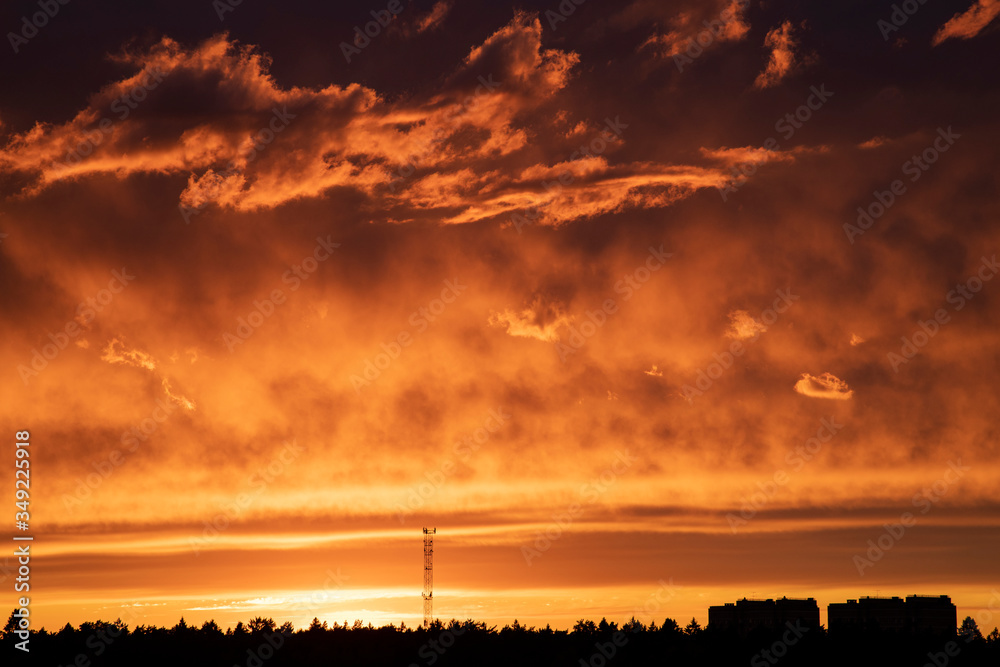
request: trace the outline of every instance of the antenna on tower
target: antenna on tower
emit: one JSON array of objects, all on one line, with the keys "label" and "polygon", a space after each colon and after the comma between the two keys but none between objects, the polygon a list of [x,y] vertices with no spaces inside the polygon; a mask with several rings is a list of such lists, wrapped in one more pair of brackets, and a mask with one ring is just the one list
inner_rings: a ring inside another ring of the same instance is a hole
[{"label": "antenna on tower", "polygon": [[433,535],[436,534],[436,528],[429,528],[423,527],[424,557],[423,582],[423,594],[422,592],[424,617],[423,628],[428,629],[432,619],[433,611],[433,600],[432,596],[433,578]]}]

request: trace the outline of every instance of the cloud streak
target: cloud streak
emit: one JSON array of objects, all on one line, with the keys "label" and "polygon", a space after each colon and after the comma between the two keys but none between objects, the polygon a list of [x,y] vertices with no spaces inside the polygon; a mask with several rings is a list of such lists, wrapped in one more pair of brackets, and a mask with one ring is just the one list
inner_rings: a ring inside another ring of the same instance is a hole
[{"label": "cloud streak", "polygon": [[949,39],[972,39],[985,29],[1000,13],[1000,0],[976,0],[968,10],[956,14],[938,29],[932,39],[932,45],[937,46]]},{"label": "cloud streak", "polygon": [[764,45],[772,50],[766,67],[754,81],[754,87],[761,90],[774,87],[790,74],[796,66],[796,57],[795,50],[797,43],[792,35],[792,25],[790,21],[785,21],[779,27],[769,31],[765,37]]},{"label": "cloud streak", "polygon": [[814,376],[804,372],[794,386],[795,391],[809,397],[839,400],[848,400],[852,398],[853,392],[846,383],[830,373],[824,373],[818,376]]}]

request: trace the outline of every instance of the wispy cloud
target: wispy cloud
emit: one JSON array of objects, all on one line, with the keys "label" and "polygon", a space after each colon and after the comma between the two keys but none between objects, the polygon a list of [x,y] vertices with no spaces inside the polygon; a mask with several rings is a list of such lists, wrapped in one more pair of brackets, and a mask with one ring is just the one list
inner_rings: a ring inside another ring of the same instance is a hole
[{"label": "wispy cloud", "polygon": [[102,353],[101,360],[109,363],[129,365],[146,369],[152,371],[156,370],[157,364],[151,355],[136,348],[130,349],[126,347],[125,342],[116,338],[112,338],[105,347]]},{"label": "wispy cloud", "polygon": [[444,20],[452,8],[454,0],[438,0],[426,14],[418,18],[416,28],[416,33],[422,33],[428,30],[435,29],[441,26]]},{"label": "wispy cloud", "polygon": [[939,29],[932,38],[932,45],[937,46],[949,39],[971,39],[984,30],[1000,13],[1000,0],[976,0],[970,8],[964,12],[956,14],[943,25]]},{"label": "wispy cloud", "polygon": [[759,335],[759,334],[767,331],[767,327],[762,323],[751,316],[749,312],[745,310],[736,310],[729,313],[730,324],[725,333],[726,337],[737,340],[745,340]]},{"label": "wispy cloud", "polygon": [[796,64],[796,57],[795,50],[797,43],[792,35],[792,25],[790,21],[785,21],[782,25],[768,32],[763,43],[772,50],[766,69],[760,73],[754,82],[754,88],[759,89],[771,88],[779,83],[792,71]]},{"label": "wispy cloud", "polygon": [[853,390],[849,389],[847,383],[828,372],[818,376],[814,376],[804,372],[799,380],[794,386],[795,391],[809,397],[839,400],[849,400],[853,395]]},{"label": "wispy cloud", "polygon": [[557,307],[544,305],[537,299],[536,302],[527,308],[517,311],[506,309],[500,312],[491,312],[488,322],[490,326],[503,328],[510,336],[532,338],[547,342],[553,342],[559,340],[558,328],[571,322],[570,318]]}]

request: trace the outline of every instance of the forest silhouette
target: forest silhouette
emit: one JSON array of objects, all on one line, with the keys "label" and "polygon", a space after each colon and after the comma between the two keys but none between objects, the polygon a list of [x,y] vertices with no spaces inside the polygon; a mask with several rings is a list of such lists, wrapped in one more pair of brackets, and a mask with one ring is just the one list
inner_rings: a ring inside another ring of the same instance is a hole
[{"label": "forest silhouette", "polygon": [[832,636],[822,627],[796,632],[789,628],[759,629],[743,637],[734,632],[702,628],[694,618],[683,628],[673,618],[647,625],[633,619],[619,627],[615,622],[579,620],[570,631],[528,627],[516,621],[501,628],[470,620],[434,621],[429,628],[388,625],[377,627],[360,621],[329,624],[314,618],[308,628],[296,630],[289,621],[279,625],[273,619],[257,617],[223,631],[213,620],[195,628],[182,619],[171,628],[142,625],[130,629],[122,620],[86,622],[75,628],[68,624],[57,632],[31,631],[29,654],[16,649],[16,626],[13,612],[3,630],[4,654],[15,656],[19,663],[55,667],[154,667],[183,664],[254,667],[301,667],[327,665],[402,666],[495,665],[623,667],[627,665],[812,665],[906,665],[935,667],[1000,664],[1000,632],[995,628],[985,638],[972,618],[967,617],[955,635],[947,636],[912,635],[873,631]]}]

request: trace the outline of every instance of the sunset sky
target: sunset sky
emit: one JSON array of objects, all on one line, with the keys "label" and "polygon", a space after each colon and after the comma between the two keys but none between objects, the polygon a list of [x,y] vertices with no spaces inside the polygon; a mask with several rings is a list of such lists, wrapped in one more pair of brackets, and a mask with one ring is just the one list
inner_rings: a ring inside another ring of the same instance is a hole
[{"label": "sunset sky", "polygon": [[[815,597],[826,622],[826,604],[866,595],[951,595],[961,619],[1000,601],[1000,407],[996,375],[1000,362],[1000,228],[998,221],[1000,1],[986,0],[902,4],[730,1],[316,2],[68,2],[45,15],[37,1],[14,0],[0,10],[0,216],[0,400],[6,445],[0,494],[13,498],[13,432],[31,430],[34,627],[120,617],[129,624],[234,623],[260,615],[307,626],[309,619],[420,624],[423,526],[435,526],[435,616],[568,628],[578,618],[707,620],[707,606],[746,597]],[[4,601],[14,607],[12,547],[0,559]]]}]

